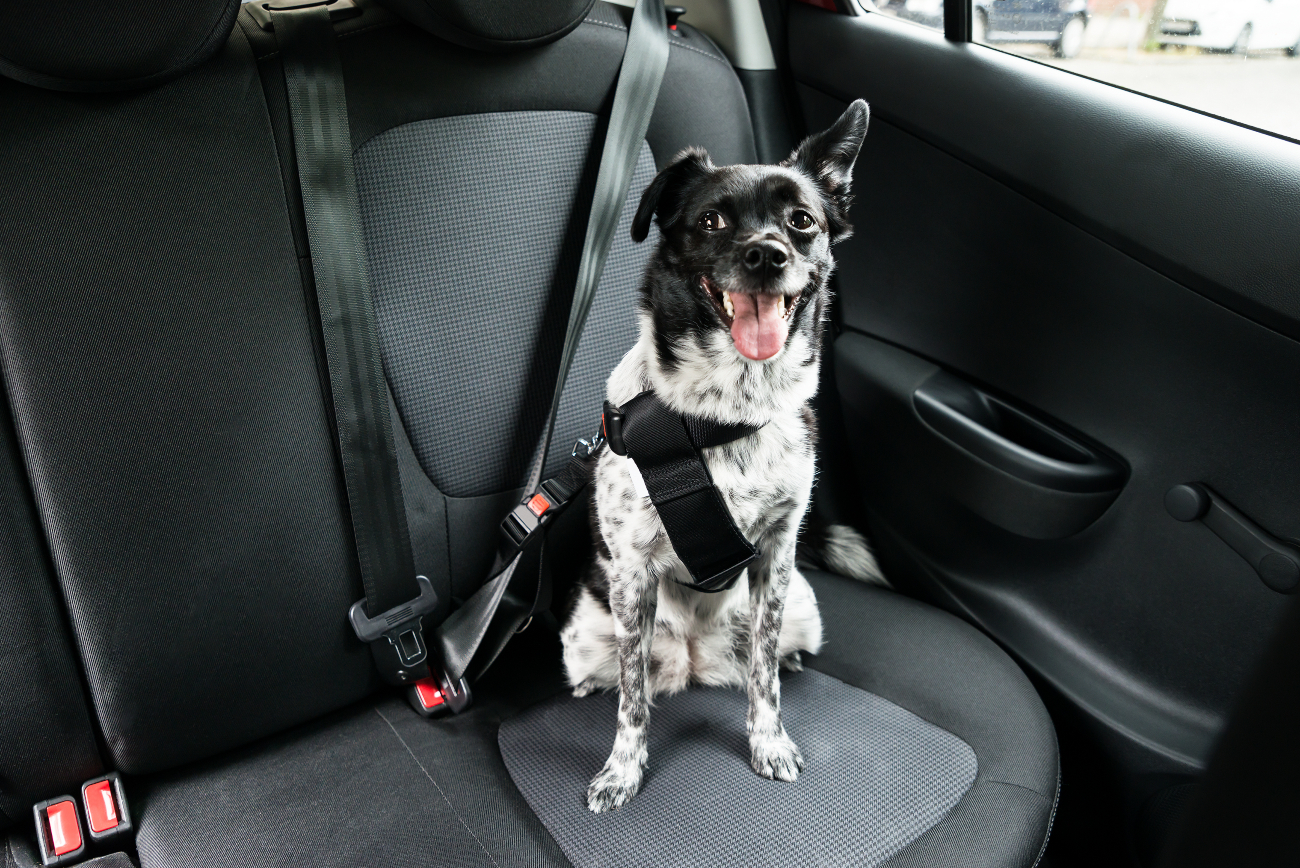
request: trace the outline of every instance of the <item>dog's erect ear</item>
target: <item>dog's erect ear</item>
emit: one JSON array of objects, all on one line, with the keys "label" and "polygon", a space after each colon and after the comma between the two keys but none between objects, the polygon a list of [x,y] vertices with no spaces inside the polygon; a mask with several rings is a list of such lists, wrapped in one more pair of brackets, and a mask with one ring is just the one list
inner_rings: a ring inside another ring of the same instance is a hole
[{"label": "dog's erect ear", "polygon": [[864,100],[858,99],[850,105],[837,121],[829,129],[806,138],[781,165],[797,169],[811,177],[821,188],[825,197],[832,241],[838,241],[851,235],[851,227],[847,221],[853,167],[867,132],[870,109]]},{"label": "dog's erect ear", "polygon": [[706,151],[698,148],[688,148],[680,154],[654,178],[643,194],[632,224],[631,238],[640,244],[648,235],[652,219],[658,214],[661,228],[673,222],[681,205],[684,188],[693,180],[704,177],[714,168]]}]

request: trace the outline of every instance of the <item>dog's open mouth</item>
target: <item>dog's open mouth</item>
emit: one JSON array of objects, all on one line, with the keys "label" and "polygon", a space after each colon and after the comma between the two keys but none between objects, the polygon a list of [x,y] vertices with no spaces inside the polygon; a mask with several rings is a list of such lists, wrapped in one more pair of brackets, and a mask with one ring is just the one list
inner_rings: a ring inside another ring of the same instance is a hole
[{"label": "dog's open mouth", "polygon": [[786,296],[777,294],[731,293],[721,289],[705,275],[700,275],[700,284],[712,301],[724,325],[729,328],[735,348],[748,359],[759,361],[770,359],[780,351],[788,336],[790,316],[802,293]]}]

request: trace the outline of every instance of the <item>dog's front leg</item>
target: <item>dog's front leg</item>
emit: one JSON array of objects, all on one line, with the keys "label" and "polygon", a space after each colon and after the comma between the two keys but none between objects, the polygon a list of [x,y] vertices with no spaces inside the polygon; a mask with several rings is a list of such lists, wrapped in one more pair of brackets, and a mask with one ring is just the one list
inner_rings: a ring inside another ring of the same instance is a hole
[{"label": "dog's front leg", "polygon": [[759,541],[760,559],[749,569],[751,613],[751,650],[748,686],[749,708],[747,725],[751,750],[751,765],[758,774],[774,780],[795,781],[803,767],[803,759],[798,748],[785,731],[780,714],[779,645],[786,596],[793,568],[797,530],[788,520],[783,520]]},{"label": "dog's front leg", "polygon": [[589,810],[601,812],[620,807],[638,792],[647,760],[647,727],[649,712],[649,664],[655,624],[658,588],[658,576],[649,564],[639,564],[633,569],[617,563],[618,576],[611,582],[610,600],[618,649],[620,672],[620,698],[616,737],[613,749],[603,769],[591,782],[587,795]]}]

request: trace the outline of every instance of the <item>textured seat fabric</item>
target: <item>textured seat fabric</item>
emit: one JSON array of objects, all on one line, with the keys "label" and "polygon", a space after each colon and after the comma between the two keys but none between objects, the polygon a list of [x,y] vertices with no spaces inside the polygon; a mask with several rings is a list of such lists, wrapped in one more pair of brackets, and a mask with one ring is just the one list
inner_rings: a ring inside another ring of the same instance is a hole
[{"label": "textured seat fabric", "polygon": [[1045,844],[1057,792],[1057,752],[1052,722],[1025,676],[989,639],[956,618],[895,594],[829,575],[810,574],[826,623],[826,648],[803,672],[782,677],[782,718],[805,757],[806,767],[794,785],[767,781],[751,772],[745,728],[746,700],[741,690],[697,689],[658,701],[651,716],[648,773],[642,790],[629,804],[611,814],[591,814],[583,798],[588,780],[601,768],[612,742],[617,711],[616,696],[556,697],[504,723],[499,741],[506,765],[527,800],[576,866],[941,866],[1033,866]]},{"label": "textured seat fabric", "polygon": [[462,716],[430,722],[415,715],[403,700],[392,698],[362,704],[216,760],[136,783],[131,793],[141,868],[170,868],[339,866],[525,868],[570,864],[512,784],[495,745],[500,720],[559,689],[556,634],[538,625],[515,639],[489,677],[476,686],[476,704]]},{"label": "textured seat fabric", "polygon": [[986,636],[952,616],[890,592],[826,574],[809,574],[826,620],[827,645],[804,672],[783,677],[783,715],[808,764],[798,783],[762,780],[749,769],[743,691],[696,688],[657,703],[651,719],[650,766],[644,790],[623,809],[603,816],[588,812],[582,795],[612,743],[616,710],[612,694],[575,699],[562,686],[559,644],[551,624],[532,628],[517,639],[481,686],[475,708],[461,717],[428,722],[397,700],[367,703],[222,758],[146,781],[136,799],[141,866],[300,865],[306,852],[318,865],[631,866],[959,866],[963,868],[1031,868],[1048,834],[1059,779],[1054,729],[1028,679]]}]

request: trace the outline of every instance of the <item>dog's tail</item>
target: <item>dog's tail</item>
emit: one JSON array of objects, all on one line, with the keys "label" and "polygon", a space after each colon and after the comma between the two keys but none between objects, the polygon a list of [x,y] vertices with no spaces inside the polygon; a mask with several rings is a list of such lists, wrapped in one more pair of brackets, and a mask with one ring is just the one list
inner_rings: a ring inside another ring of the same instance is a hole
[{"label": "dog's tail", "polygon": [[856,579],[867,583],[890,587],[890,583],[883,575],[868,542],[862,534],[847,525],[826,523],[809,514],[799,538],[797,560],[810,566]]}]

